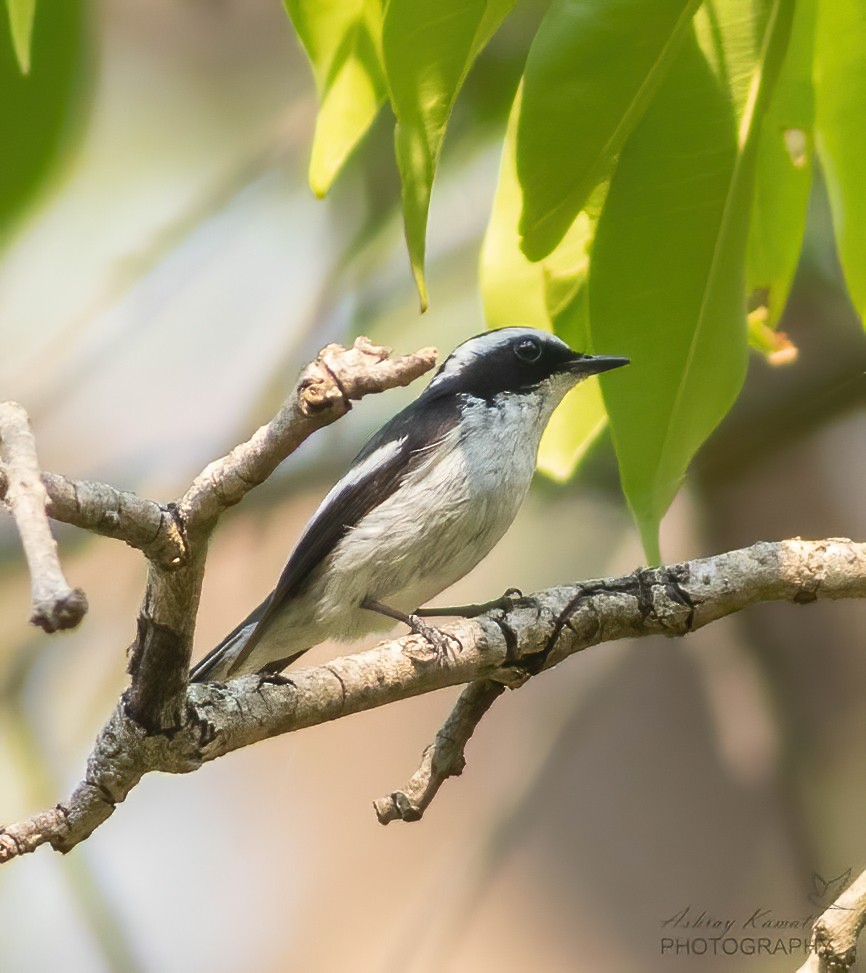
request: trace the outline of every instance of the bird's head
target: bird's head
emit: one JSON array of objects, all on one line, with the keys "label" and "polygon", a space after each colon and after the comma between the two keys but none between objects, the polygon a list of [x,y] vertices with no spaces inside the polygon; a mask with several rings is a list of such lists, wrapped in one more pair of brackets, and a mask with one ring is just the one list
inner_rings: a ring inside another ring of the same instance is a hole
[{"label": "bird's head", "polygon": [[628,364],[629,358],[580,354],[574,351],[562,340],[549,332],[523,327],[510,327],[481,333],[460,344],[443,363],[428,387],[427,394],[434,396],[449,394],[464,394],[491,401],[503,394],[540,394],[560,400],[566,391],[585,377]]}]

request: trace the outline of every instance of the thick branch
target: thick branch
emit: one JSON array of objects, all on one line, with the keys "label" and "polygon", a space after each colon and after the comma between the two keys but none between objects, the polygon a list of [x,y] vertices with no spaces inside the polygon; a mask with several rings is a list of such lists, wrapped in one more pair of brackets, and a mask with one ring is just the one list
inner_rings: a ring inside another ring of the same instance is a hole
[{"label": "thick branch", "polygon": [[818,919],[813,926],[810,955],[797,973],[843,973],[852,967],[856,958],[857,939],[866,921],[866,871],[864,871],[835,901]]},{"label": "thick branch", "polygon": [[[551,589],[531,597],[514,599],[511,610],[498,610],[451,628],[464,647],[456,656],[432,664],[419,661],[418,636],[411,636],[316,667],[290,672],[290,677],[246,676],[226,684],[194,684],[187,689],[181,724],[170,734],[150,734],[128,716],[123,700],[100,735],[88,765],[87,778],[63,807],[63,819],[38,817],[0,832],[0,862],[47,842],[66,851],[91,833],[144,774],[152,770],[180,773],[252,743],[448,686],[487,679],[517,683],[515,672],[551,667],[569,655],[600,642],[651,635],[682,636],[757,602],[779,600],[801,603],[822,599],[866,598],[866,544],[840,539],[809,542],[796,539],[774,543],[763,542],[742,550],[661,568],[643,568],[628,576]],[[471,718],[456,736],[458,747],[461,734],[474,727]]]},{"label": "thick branch", "polygon": [[[410,779],[405,789],[374,802],[374,808],[382,825],[398,818],[409,823],[419,820],[446,777],[460,775],[465,764],[463,750],[477,723],[506,686],[517,689],[531,676],[547,666],[552,652],[564,627],[571,624],[572,609],[585,602],[589,594],[607,591],[612,583],[608,581],[580,584],[575,595],[558,617],[551,636],[542,650],[526,655],[524,664],[500,670],[496,676],[500,683],[489,681],[471,684],[464,692],[432,745],[425,749],[420,766]],[[668,591],[681,606],[698,607],[685,587],[677,590],[676,577],[672,576],[673,585]],[[806,584],[791,596],[791,600],[803,602],[813,599],[813,585]],[[729,556],[724,555],[714,560],[725,573],[731,566]],[[757,561],[766,559],[766,552],[759,552],[760,544],[750,550]],[[773,577],[766,577],[766,570],[761,570],[765,584],[773,585]],[[503,621],[503,635],[515,637]],[[472,610],[475,606],[467,606],[466,615],[473,616],[479,613]],[[815,585],[821,583],[819,571],[814,574]],[[747,552],[734,552],[737,562]],[[806,569],[811,575],[814,566],[806,563]],[[425,615],[435,615],[435,609],[425,610]],[[704,577],[710,583],[711,573],[707,572]],[[747,571],[753,567],[746,561]],[[502,602],[507,605],[509,600],[505,597]],[[782,570],[790,572],[790,565]],[[731,579],[725,577],[723,585]]]},{"label": "thick branch", "polygon": [[82,589],[72,589],[63,574],[46,512],[48,498],[41,480],[35,444],[26,411],[16,402],[0,402],[0,455],[4,468],[6,501],[14,517],[28,564],[31,582],[31,622],[50,632],[76,626],[87,612],[87,601]]},{"label": "thick branch", "polygon": [[139,550],[150,560],[167,569],[172,569],[180,565],[187,557],[186,543],[172,504],[164,505],[100,482],[75,480],[53,473],[42,473],[42,482],[48,494],[47,512],[53,519],[122,541]]}]

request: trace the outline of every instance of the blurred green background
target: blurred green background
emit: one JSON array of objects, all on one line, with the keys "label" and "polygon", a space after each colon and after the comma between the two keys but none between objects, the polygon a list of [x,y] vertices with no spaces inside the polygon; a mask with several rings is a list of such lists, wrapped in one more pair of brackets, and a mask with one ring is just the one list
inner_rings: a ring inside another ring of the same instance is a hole
[{"label": "blurred green background", "polygon": [[[447,783],[421,825],[378,826],[369,802],[403,783],[458,695],[451,690],[256,746],[182,779],[150,776],[90,840],[63,858],[44,849],[0,871],[2,971],[365,970],[430,971],[796,969],[800,958],[663,956],[663,922],[685,908],[743,922],[759,907],[789,921],[814,915],[813,871],[827,880],[866,863],[861,811],[866,803],[866,608],[843,603],[760,607],[681,641],[607,645],[582,654],[498,701],[470,745],[465,776]],[[203,465],[267,419],[307,358],[326,342],[365,333],[404,352],[432,342],[443,351],[484,327],[477,282],[478,252],[492,201],[505,122],[540,5],[520,6],[481,57],[458,104],[432,206],[428,252],[431,309],[420,318],[397,213],[399,190],[388,123],[376,123],[357,160],[324,203],[313,200],[305,180],[316,106],[310,72],[284,12],[275,0],[106,0],[56,28],[63,95],[28,108],[28,126],[42,139],[43,170],[24,165],[0,266],[0,390],[30,409],[44,467],[169,500]],[[860,327],[841,288],[823,192],[817,188],[794,295],[782,325],[801,351],[794,365],[775,369],[755,358],[741,400],[702,451],[662,529],[663,550],[670,561],[791,535],[866,537],[866,357]],[[57,528],[67,575],[88,592],[92,610],[78,631],[49,639],[27,625],[28,585],[15,533],[6,519],[0,526],[0,820],[14,820],[62,800],[81,774],[91,742],[125,684],[125,659],[145,578],[142,558],[116,543]],[[269,590],[305,520],[369,433],[418,391],[410,388],[370,399],[305,445],[271,481],[227,516],[212,545],[196,638],[202,654]],[[644,557],[620,495],[609,441],[604,439],[570,485],[539,481],[514,527],[492,556],[441,601],[472,600],[633,569]],[[48,69],[35,46],[33,77]]]}]

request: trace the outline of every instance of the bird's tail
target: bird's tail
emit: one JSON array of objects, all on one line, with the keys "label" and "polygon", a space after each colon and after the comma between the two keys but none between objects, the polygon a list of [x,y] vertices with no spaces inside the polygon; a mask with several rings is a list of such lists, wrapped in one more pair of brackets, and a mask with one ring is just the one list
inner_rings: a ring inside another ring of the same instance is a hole
[{"label": "bird's tail", "polygon": [[234,677],[255,672],[268,673],[277,673],[301,656],[316,642],[316,638],[303,638],[310,635],[309,631],[300,634],[295,644],[301,643],[301,648],[295,647],[283,657],[273,658],[274,652],[264,654],[266,661],[256,660],[250,650],[260,648],[263,633],[260,624],[270,604],[270,595],[212,650],[191,669],[189,682],[222,682]]},{"label": "bird's tail", "polygon": [[255,627],[255,621],[241,626],[231,633],[192,668],[189,677],[189,682],[202,682],[206,681],[221,682],[228,679],[232,665],[246,643],[252,631]]}]

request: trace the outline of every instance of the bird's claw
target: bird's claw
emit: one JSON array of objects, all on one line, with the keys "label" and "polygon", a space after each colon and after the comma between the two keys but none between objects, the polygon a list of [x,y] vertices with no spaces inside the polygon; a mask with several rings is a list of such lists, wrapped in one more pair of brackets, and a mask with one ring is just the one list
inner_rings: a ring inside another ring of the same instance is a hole
[{"label": "bird's claw", "polygon": [[441,663],[456,660],[457,653],[461,652],[463,648],[462,644],[455,636],[425,624],[417,615],[410,615],[410,623],[413,634],[419,635],[427,642],[427,650],[419,649],[414,646],[407,648],[407,654],[416,659],[423,662],[437,661]]}]

